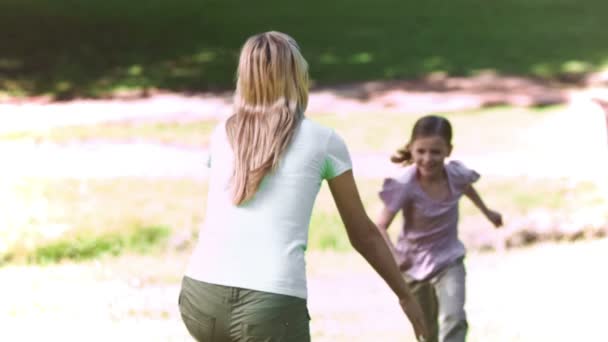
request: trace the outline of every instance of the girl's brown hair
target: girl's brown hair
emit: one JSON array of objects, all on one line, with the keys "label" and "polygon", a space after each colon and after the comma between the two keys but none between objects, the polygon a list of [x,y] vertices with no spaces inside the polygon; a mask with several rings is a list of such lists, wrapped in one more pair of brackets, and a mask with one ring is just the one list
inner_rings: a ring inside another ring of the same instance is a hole
[{"label": "girl's brown hair", "polygon": [[414,140],[420,137],[439,136],[444,139],[448,146],[451,146],[452,134],[452,128],[450,123],[446,118],[432,115],[422,117],[416,121],[412,130],[409,142],[403,147],[398,149],[392,157],[391,155],[391,161],[394,163],[408,165],[413,162],[410,147]]}]

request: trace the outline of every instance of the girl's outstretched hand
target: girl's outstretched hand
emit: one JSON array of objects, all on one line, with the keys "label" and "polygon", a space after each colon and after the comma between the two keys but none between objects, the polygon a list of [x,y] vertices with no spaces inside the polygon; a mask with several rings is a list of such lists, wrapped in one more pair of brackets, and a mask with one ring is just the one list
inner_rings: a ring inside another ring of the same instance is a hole
[{"label": "girl's outstretched hand", "polygon": [[501,227],[503,224],[502,218],[501,214],[495,211],[491,210],[487,210],[486,215],[486,216],[494,225],[497,228]]},{"label": "girl's outstretched hand", "polygon": [[406,298],[400,299],[400,304],[404,312],[412,325],[418,341],[425,341],[428,337],[428,331],[424,319],[424,315],[421,308],[419,304],[413,297],[410,296]]}]

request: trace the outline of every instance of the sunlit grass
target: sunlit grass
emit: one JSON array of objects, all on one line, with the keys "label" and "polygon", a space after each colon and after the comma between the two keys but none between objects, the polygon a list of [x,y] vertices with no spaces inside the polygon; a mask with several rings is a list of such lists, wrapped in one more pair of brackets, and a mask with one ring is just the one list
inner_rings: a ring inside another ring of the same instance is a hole
[{"label": "sunlit grass", "polygon": [[0,134],[0,140],[28,141],[62,143],[85,142],[99,140],[106,140],[116,142],[145,141],[157,143],[174,144],[185,146],[207,147],[210,135],[217,122],[213,120],[192,122],[131,122],[61,127],[35,131],[20,131]]},{"label": "sunlit grass", "polygon": [[[40,249],[88,250],[80,245],[99,244],[100,253],[118,254],[123,252],[122,242],[118,244],[119,251],[105,249],[106,240],[127,241],[139,227],[166,227],[169,237],[176,237],[187,246],[196,236],[205,215],[207,185],[205,181],[124,178],[111,180],[29,180],[11,189],[19,203],[14,204],[12,215],[4,215],[8,229],[0,230],[0,237],[5,244],[3,254],[10,255],[15,260],[42,260],[35,255],[50,254],[57,255],[59,259],[73,255],[66,251],[40,254]],[[590,208],[604,206],[605,200],[592,183],[569,183],[558,180],[534,180],[522,178],[483,178],[476,186],[489,207],[504,213],[506,222],[520,219],[534,211],[543,210],[565,214],[575,211],[582,206]],[[312,215],[308,249],[345,251],[352,250],[341,220],[327,186],[323,184]],[[490,240],[495,233],[491,226],[466,198],[462,204],[461,235],[467,245],[474,249],[478,247],[480,236],[489,236]],[[382,179],[358,180],[358,186],[366,208],[373,220],[381,210],[383,206],[377,196]],[[389,232],[394,238],[398,233],[401,219],[397,218]],[[77,260],[81,254],[95,253],[86,251],[74,254]]]},{"label": "sunlit grass", "polygon": [[[4,242],[0,254],[9,256],[14,260],[46,261],[45,257],[38,258],[37,255],[52,254],[68,258],[80,258],[80,255],[94,253],[121,253],[129,250],[154,251],[141,246],[148,245],[136,239],[138,234],[151,227],[167,227],[161,229],[159,237],[163,236],[165,229],[170,236],[184,234],[183,239],[189,240],[191,234],[195,234],[204,216],[207,183],[187,180],[175,180],[161,181],[149,179],[89,180],[56,180],[28,179],[10,188],[6,187],[3,195],[13,201],[13,210],[2,216],[2,229],[0,229],[0,240]],[[73,253],[64,251],[40,252],[46,248],[52,250],[85,250],[81,253]],[[117,243],[117,251],[104,247],[110,240]],[[164,238],[158,239],[154,236],[149,245],[164,242]],[[82,245],[100,245],[91,249]]]},{"label": "sunlit grass", "polygon": [[[454,133],[454,153],[461,155],[497,153],[529,149],[532,144],[542,148],[542,124],[546,119],[563,111],[564,107],[552,107],[545,109],[517,108],[501,107],[452,113],[437,113],[448,118],[452,122]],[[99,140],[122,142],[136,140],[205,148],[208,144],[210,133],[218,122],[215,119],[191,122],[166,122],[118,123],[93,126],[78,126],[55,128],[44,131],[14,132],[0,135],[0,140],[29,140],[59,143]],[[354,113],[347,115],[334,114],[312,115],[312,120],[333,128],[345,139],[350,150],[354,153],[364,153],[369,152],[389,154],[406,143],[414,123],[418,115],[378,112],[380,113]]]},{"label": "sunlit grass", "polygon": [[[541,138],[532,134],[545,119],[564,110],[563,106],[544,109],[516,108],[500,107],[451,113],[435,113],[449,119],[452,124],[454,133],[453,142],[455,153],[467,155],[472,154],[497,153],[517,150]],[[380,113],[355,113],[347,115],[321,115],[313,117],[313,120],[334,128],[343,136],[351,150],[359,152],[373,152],[390,153],[408,142],[410,133],[416,120],[422,115],[402,115],[382,112]]]},{"label": "sunlit grass", "polygon": [[[161,246],[167,239],[170,233],[167,227],[140,227],[140,228],[97,234],[92,234],[88,232],[78,232],[69,237],[64,237],[54,241],[43,243],[33,248],[33,251],[25,251],[28,262],[45,264],[48,263],[54,263],[65,260],[71,260],[78,261],[102,257],[105,255],[117,256],[126,252],[147,253],[160,250]],[[12,250],[15,255],[20,254],[18,250]],[[9,254],[8,258],[13,257]]]},{"label": "sunlit grass", "polygon": [[[167,227],[173,236],[180,235],[182,240],[196,235],[198,229],[204,218],[207,185],[205,180],[174,180],[127,178],[109,180],[68,180],[22,179],[12,183],[6,179],[1,185],[0,198],[6,213],[2,217],[0,253],[5,255],[11,248],[14,259],[26,260],[39,246],[68,240],[77,245],[79,237],[89,234],[95,239],[101,239],[108,234],[127,235],[134,229],[141,227]],[[487,153],[511,153],[533,155],[553,145],[544,140],[544,123],[566,109],[559,107],[539,110],[508,108],[497,108],[446,114],[454,126],[454,153],[460,155],[483,155]],[[476,186],[488,206],[503,213],[506,223],[518,221],[538,211],[553,213],[566,216],[583,208],[599,208],[607,202],[594,183],[561,179],[532,179],[521,176],[501,177],[484,176]],[[209,133],[215,125],[215,120],[187,123],[160,123],[110,124],[91,127],[86,126],[55,129],[40,133],[30,132],[2,137],[6,139],[34,139],[57,142],[108,139],[112,141],[145,140],[205,148],[208,142]],[[389,153],[406,142],[416,116],[383,112],[374,114],[355,114],[344,116],[335,114],[315,115],[311,119],[336,129],[345,139],[352,153]],[[327,187],[322,187],[311,222],[309,250],[351,250],[341,221]],[[465,199],[462,204],[461,235],[467,244],[475,249],[481,240],[491,240],[495,234],[487,220]],[[359,179],[358,184],[364,203],[373,219],[381,211],[381,204],[377,196],[383,179]],[[399,232],[396,223],[389,233],[394,236]]]}]

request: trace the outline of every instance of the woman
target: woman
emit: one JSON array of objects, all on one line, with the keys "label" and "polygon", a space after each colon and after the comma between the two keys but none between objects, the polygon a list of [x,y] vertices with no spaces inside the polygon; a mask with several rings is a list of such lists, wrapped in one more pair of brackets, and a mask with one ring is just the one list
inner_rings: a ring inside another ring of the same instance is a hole
[{"label": "woman", "polygon": [[182,284],[179,301],[182,318],[191,335],[200,341],[310,341],[304,254],[313,204],[323,179],[327,181],[353,247],[363,255],[393,290],[414,327],[417,336],[425,336],[421,310],[411,295],[382,236],[365,212],[354,181],[349,154],[343,140],[330,129],[312,122],[304,117],[308,96],[308,65],[300,53],[298,45],[291,37],[279,32],[267,32],[249,38],[241,50],[235,99],[235,114],[213,131],[210,146],[210,178],[206,219]]}]

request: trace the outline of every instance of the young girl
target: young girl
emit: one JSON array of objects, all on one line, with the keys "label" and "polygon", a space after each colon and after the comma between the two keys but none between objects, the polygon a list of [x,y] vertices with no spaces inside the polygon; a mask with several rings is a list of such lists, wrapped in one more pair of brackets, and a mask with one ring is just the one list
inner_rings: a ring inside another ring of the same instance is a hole
[{"label": "young girl", "polygon": [[[436,116],[424,116],[415,123],[409,142],[391,158],[392,162],[408,165],[400,179],[386,179],[379,195],[385,206],[377,224],[379,229],[391,247],[405,278],[423,310],[429,334],[427,341],[465,341],[468,326],[464,309],[465,297],[465,269],[463,263],[465,249],[457,234],[458,203],[462,195],[467,196],[497,228],[502,225],[502,219],[499,213],[487,208],[471,184],[479,179],[479,174],[457,161],[444,162],[451,152],[452,129],[448,119]],[[386,230],[398,211],[402,211],[404,220],[403,227],[395,247],[391,245]]]}]

